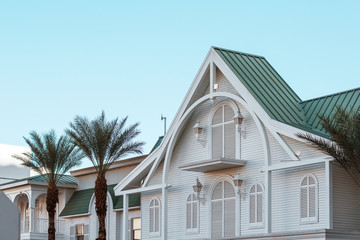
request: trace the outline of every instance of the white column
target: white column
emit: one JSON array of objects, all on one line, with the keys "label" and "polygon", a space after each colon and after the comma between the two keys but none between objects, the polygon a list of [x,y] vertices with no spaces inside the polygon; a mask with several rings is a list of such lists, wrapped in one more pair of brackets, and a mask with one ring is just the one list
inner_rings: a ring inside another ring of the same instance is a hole
[{"label": "white column", "polygon": [[127,194],[126,194],[124,195],[123,196],[123,219],[122,238],[123,240],[127,240],[129,239],[128,228],[128,199],[129,199]]},{"label": "white column", "polygon": [[326,194],[326,207],[327,211],[326,222],[327,223],[326,226],[327,229],[332,229],[333,227],[333,220],[332,193],[332,185],[333,187],[332,180],[332,174],[333,176],[332,168],[332,164],[330,161],[326,161],[325,164],[325,168]]},{"label": "white column", "polygon": [[34,225],[35,221],[35,208],[32,206],[29,207],[30,212],[29,210],[30,213],[29,218],[29,232],[33,232],[35,231],[34,227],[35,223]]},{"label": "white column", "polygon": [[167,212],[168,206],[168,191],[167,187],[163,187],[162,190],[162,220],[161,218],[162,225],[161,223],[162,238],[163,240],[167,240],[168,239],[167,235],[168,231],[168,221],[167,216],[168,216]]}]

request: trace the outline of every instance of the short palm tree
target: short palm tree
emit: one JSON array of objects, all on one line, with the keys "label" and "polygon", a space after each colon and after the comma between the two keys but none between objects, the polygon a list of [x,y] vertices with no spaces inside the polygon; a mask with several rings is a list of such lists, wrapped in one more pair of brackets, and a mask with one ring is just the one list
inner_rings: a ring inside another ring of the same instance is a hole
[{"label": "short palm tree", "polygon": [[24,137],[26,143],[29,145],[31,152],[27,152],[20,155],[13,155],[13,157],[21,161],[23,165],[32,169],[42,175],[48,183],[46,199],[46,208],[49,216],[48,235],[48,240],[55,240],[55,232],[56,234],[55,221],[56,205],[59,201],[57,184],[61,179],[65,173],[75,166],[79,165],[83,156],[82,154],[71,141],[69,137],[65,136],[61,136],[58,140],[54,130],[51,130],[50,132],[43,134],[42,139],[39,134],[34,131],[30,132],[30,139]]},{"label": "short palm tree", "polygon": [[322,126],[329,135],[329,140],[317,137],[310,134],[296,134],[301,138],[305,139],[312,143],[312,145],[334,158],[337,164],[343,168],[354,180],[360,188],[360,111],[350,112],[338,107],[334,115],[328,116],[318,116]]},{"label": "short palm tree", "polygon": [[108,122],[105,117],[105,113],[103,111],[100,116],[91,121],[84,117],[77,116],[71,124],[70,122],[70,128],[65,131],[73,140],[74,144],[77,145],[90,160],[93,164],[97,172],[97,177],[95,183],[95,206],[99,224],[98,235],[98,240],[106,240],[106,235],[105,222],[107,207],[107,186],[106,173],[113,162],[131,153],[142,153],[142,147],[145,143],[138,141],[134,141],[134,138],[138,136],[140,132],[137,128],[139,124],[137,123],[125,128],[127,117],[121,120],[116,119]]}]

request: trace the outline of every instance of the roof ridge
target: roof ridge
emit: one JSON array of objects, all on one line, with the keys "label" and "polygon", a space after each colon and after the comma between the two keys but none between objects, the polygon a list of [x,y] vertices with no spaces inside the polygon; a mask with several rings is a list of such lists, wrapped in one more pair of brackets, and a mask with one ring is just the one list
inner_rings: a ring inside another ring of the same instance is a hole
[{"label": "roof ridge", "polygon": [[261,58],[265,59],[265,57],[263,56],[249,53],[238,51],[230,49],[224,48],[213,46],[212,47],[212,48],[226,51],[240,54],[249,56]]},{"label": "roof ridge", "polygon": [[300,101],[300,105],[301,104],[312,101],[317,100],[324,98],[326,98],[332,96],[339,95],[341,94],[350,92],[360,90],[360,87],[356,88],[350,89],[349,90],[341,91],[336,93],[324,95],[319,97],[317,97],[310,99],[302,101]]}]

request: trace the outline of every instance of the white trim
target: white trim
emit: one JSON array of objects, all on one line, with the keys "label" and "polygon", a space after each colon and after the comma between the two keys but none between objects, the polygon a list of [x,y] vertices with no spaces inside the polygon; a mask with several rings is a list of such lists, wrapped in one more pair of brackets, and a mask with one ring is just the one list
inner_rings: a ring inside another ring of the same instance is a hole
[{"label": "white trim", "polygon": [[154,185],[146,187],[143,187],[132,189],[116,192],[115,193],[116,196],[127,194],[139,193],[144,192],[160,189],[164,188],[162,187],[169,188],[171,187],[171,185],[159,184],[158,185]]},{"label": "white trim", "polygon": [[[273,165],[268,167],[267,170],[270,171],[279,170],[288,168],[292,168],[296,167],[309,165],[321,163],[324,163],[328,161],[333,161],[333,159],[332,158],[327,156],[328,157],[315,158],[306,160],[296,161],[284,162]],[[262,169],[263,172],[266,169]]]},{"label": "white trim", "polygon": [[[303,224],[309,224],[318,223],[319,207],[318,198],[319,190],[318,181],[317,177],[313,174],[305,174],[301,179],[298,186],[299,186],[299,215],[300,223]],[[309,213],[310,209],[309,188],[314,186],[315,188],[315,216],[310,218]],[[307,193],[307,201],[306,203],[307,217],[301,217],[301,189],[306,187]],[[301,185],[302,181],[306,178],[313,178],[315,183],[310,185],[309,181],[308,179],[307,185],[304,187]]]},{"label": "white trim", "polygon": [[333,165],[331,162],[327,161],[325,163],[325,174],[326,194],[326,206],[327,210],[326,219],[326,223],[327,229],[333,229]]}]

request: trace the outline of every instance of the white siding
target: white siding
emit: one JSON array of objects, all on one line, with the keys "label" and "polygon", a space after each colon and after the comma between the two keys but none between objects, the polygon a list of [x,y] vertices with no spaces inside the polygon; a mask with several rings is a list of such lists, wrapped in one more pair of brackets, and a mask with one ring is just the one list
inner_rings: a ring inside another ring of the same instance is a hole
[{"label": "white siding", "polygon": [[360,192],[359,188],[354,181],[346,171],[334,164],[333,171],[333,216],[334,220],[333,223],[334,229],[360,230]]},{"label": "white siding", "polygon": [[[325,204],[326,200],[325,168],[323,163],[314,165],[276,171],[272,172],[272,218],[273,232],[277,232],[299,230],[308,230],[325,228],[327,212]],[[318,201],[319,205],[318,214],[318,223],[304,224],[300,223],[300,182],[306,174],[314,174],[318,181]]]}]

